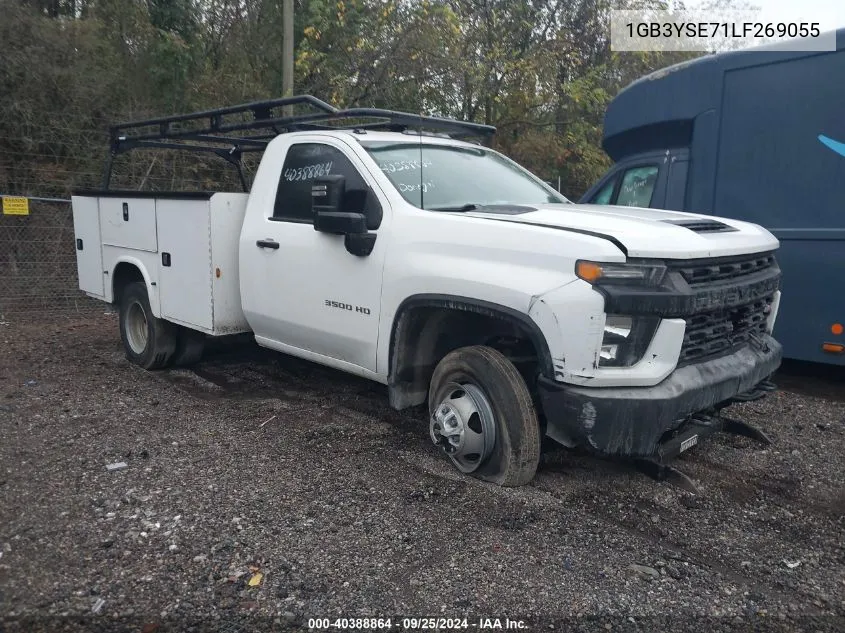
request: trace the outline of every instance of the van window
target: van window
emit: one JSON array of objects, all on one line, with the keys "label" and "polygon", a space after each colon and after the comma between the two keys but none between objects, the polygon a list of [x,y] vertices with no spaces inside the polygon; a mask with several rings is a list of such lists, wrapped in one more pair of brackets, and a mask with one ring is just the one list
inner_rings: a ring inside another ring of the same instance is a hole
[{"label": "van window", "polygon": [[623,176],[616,202],[616,205],[649,208],[658,175],[658,166],[642,166],[628,169]]},{"label": "van window", "polygon": [[595,194],[591,201],[592,204],[606,205],[611,203],[611,200],[617,178],[613,177]]}]

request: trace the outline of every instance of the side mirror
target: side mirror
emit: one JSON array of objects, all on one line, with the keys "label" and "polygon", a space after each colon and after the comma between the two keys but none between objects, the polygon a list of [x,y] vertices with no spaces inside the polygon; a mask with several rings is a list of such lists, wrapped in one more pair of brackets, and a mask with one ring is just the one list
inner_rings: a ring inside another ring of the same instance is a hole
[{"label": "side mirror", "polygon": [[345,178],[340,175],[330,175],[316,178],[311,187],[313,220],[315,230],[328,233],[346,235],[367,233],[367,228],[366,216],[362,213],[353,213],[341,211],[345,188]]}]

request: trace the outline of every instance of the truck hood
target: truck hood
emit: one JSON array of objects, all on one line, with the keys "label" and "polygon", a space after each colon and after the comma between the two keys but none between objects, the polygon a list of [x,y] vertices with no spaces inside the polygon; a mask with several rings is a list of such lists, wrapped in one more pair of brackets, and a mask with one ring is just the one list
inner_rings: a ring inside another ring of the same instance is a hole
[{"label": "truck hood", "polygon": [[564,230],[595,235],[614,242],[630,257],[674,259],[688,259],[727,256],[769,251],[778,248],[779,242],[772,234],[759,225],[720,217],[681,212],[618,206],[567,204],[548,204],[527,206],[489,206],[464,214],[469,216],[493,220],[540,226],[552,230]]}]

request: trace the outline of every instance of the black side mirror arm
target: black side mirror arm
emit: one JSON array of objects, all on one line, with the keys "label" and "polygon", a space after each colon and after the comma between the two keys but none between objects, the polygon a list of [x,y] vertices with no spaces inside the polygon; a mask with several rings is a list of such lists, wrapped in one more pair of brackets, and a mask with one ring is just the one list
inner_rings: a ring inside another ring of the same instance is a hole
[{"label": "black side mirror arm", "polygon": [[343,176],[337,175],[330,175],[316,178],[312,186],[312,210],[314,218],[313,223],[315,230],[329,234],[344,235],[344,244],[348,253],[360,257],[366,257],[372,253],[376,239],[376,234],[368,232],[366,215],[362,213],[353,213],[342,211],[341,206],[345,190],[345,180]]},{"label": "black side mirror arm", "polygon": [[346,234],[344,241],[345,249],[351,254],[360,257],[364,257],[368,256],[372,253],[377,237],[375,233],[368,232],[364,233]]}]

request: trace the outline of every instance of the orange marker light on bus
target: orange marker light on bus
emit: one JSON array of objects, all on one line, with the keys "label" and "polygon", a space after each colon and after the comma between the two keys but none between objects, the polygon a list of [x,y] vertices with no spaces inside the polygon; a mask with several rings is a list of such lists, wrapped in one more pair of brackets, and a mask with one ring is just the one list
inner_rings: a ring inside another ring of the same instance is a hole
[{"label": "orange marker light on bus", "polygon": [[823,351],[830,353],[834,353],[839,354],[845,352],[845,345],[840,344],[828,343],[824,343],[822,346]]},{"label": "orange marker light on bus", "polygon": [[831,325],[831,332],[835,335],[841,335],[845,329],[841,323],[835,323]]}]

